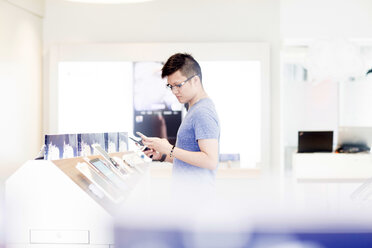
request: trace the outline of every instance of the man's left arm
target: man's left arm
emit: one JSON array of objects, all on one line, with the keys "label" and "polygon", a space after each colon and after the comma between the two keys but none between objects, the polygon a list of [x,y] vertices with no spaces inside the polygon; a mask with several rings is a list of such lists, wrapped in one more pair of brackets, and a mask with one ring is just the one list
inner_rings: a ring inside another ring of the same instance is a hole
[{"label": "man's left arm", "polygon": [[176,147],[174,147],[171,158],[170,155],[173,146],[165,139],[156,138],[152,137],[147,137],[143,136],[143,142],[146,146],[159,152],[162,154],[166,154],[167,156],[165,161],[172,162],[174,157],[185,162],[193,165],[199,167],[213,170],[216,169],[218,162],[218,139],[200,139],[197,141],[200,149],[200,151],[195,152],[186,150]]}]

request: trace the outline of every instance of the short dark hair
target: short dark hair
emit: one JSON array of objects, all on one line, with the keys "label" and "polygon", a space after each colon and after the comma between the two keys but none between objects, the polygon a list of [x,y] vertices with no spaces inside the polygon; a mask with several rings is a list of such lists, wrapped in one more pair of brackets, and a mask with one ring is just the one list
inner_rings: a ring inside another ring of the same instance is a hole
[{"label": "short dark hair", "polygon": [[171,56],[164,65],[162,69],[162,78],[163,78],[172,74],[179,70],[186,77],[190,77],[196,75],[200,76],[199,77],[201,82],[202,82],[202,75],[201,68],[197,61],[189,54],[185,53],[178,53]]}]

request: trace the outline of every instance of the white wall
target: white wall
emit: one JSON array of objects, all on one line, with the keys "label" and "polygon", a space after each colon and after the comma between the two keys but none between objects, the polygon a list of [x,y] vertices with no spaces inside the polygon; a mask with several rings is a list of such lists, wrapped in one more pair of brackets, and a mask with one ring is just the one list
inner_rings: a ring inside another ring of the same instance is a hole
[{"label": "white wall", "polygon": [[314,131],[318,130],[322,131],[327,130],[337,130],[338,122],[339,118],[338,113],[338,86],[336,82],[326,81],[315,85],[309,82],[299,82],[294,81],[290,82],[285,82],[283,88],[283,92],[285,92],[285,100],[283,103],[283,117],[284,123],[283,128],[285,136],[284,142],[284,146],[297,146],[298,140],[298,131]]},{"label": "white wall", "polygon": [[10,4],[11,4],[30,13],[40,17],[43,17],[44,14],[45,2],[44,0],[4,0],[6,1]]},{"label": "white wall", "polygon": [[[271,49],[271,63],[270,67],[271,89],[271,130],[266,131],[271,134],[271,153],[272,161],[279,162],[280,152],[280,96],[279,73],[280,26],[279,21],[279,7],[280,1],[274,0],[234,0],[230,1],[218,0],[191,0],[187,1],[175,0],[159,0],[147,3],[120,5],[100,5],[72,3],[59,0],[46,0],[46,13],[44,23],[44,48],[47,55],[53,45],[72,43],[112,43],[135,42],[262,42],[269,42]],[[46,114],[45,122],[50,117]],[[46,108],[44,113],[49,112]],[[47,93],[50,89],[45,89]]]},{"label": "white wall", "polygon": [[[26,8],[22,8],[9,2],[4,0],[0,0],[0,79],[1,87],[0,96],[1,116],[0,129],[2,133],[0,148],[1,152],[0,169],[0,179],[4,178],[27,160],[32,159],[36,156],[41,146],[42,114],[42,80],[41,76],[42,66],[42,19]],[[43,1],[38,1],[40,5]]]},{"label": "white wall", "polygon": [[293,38],[323,38],[327,37],[356,38],[372,38],[372,31],[371,27],[372,19],[372,1],[368,0],[287,0],[281,0],[281,18],[281,34],[284,39]]},{"label": "white wall", "polygon": [[95,42],[197,42],[250,41],[274,41],[279,33],[279,0],[234,0],[230,1],[222,0],[155,0],[147,3],[114,5],[90,4],[73,3],[61,0],[46,0],[46,14],[44,23],[45,33],[44,38],[46,49],[52,43],[86,42],[90,43]]},{"label": "white wall", "polygon": [[343,126],[365,126],[372,127],[372,117],[371,113],[372,105],[372,75],[368,74],[370,75],[362,80],[360,80],[353,82],[346,82],[342,83],[341,87],[340,98],[341,99],[340,104],[341,113],[340,124]]}]

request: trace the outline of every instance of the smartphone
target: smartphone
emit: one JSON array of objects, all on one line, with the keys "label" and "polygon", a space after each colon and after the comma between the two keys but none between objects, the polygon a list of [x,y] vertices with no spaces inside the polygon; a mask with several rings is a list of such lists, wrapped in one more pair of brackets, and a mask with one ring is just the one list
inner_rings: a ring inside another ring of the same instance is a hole
[{"label": "smartphone", "polygon": [[[150,150],[148,147],[143,144],[142,139],[141,140],[137,140],[131,137],[128,137],[140,146],[142,151],[145,151]],[[139,133],[138,131],[137,133]]]},{"label": "smartphone", "polygon": [[[115,202],[119,202],[123,200],[123,196],[121,192],[115,187],[111,184],[105,180],[92,168],[88,164],[84,163],[78,163],[76,166],[77,169],[95,185],[102,191],[103,191],[105,195]],[[88,187],[91,188],[91,186]]]},{"label": "smartphone", "polygon": [[142,139],[140,140],[139,141],[131,137],[129,137],[129,138],[139,145],[141,146],[145,146],[144,145],[142,141]]},{"label": "smartphone", "polygon": [[116,168],[120,167],[119,166],[119,164],[109,156],[107,152],[99,145],[97,144],[93,144],[95,145],[92,145],[95,150],[101,155],[102,155],[105,160],[109,163]]},{"label": "smartphone", "polygon": [[89,160],[89,162],[101,175],[116,186],[122,190],[126,190],[129,188],[128,187],[121,177],[119,176],[108,166],[99,158],[97,158]]},{"label": "smartphone", "polygon": [[121,174],[126,175],[129,173],[133,172],[132,171],[129,167],[130,166],[122,166],[111,157],[110,156],[100,145],[96,144],[91,146],[102,156],[107,163],[111,165],[111,167],[118,170]]},{"label": "smartphone", "polygon": [[138,164],[143,164],[144,162],[138,155],[134,153],[135,154],[125,154],[122,156],[122,160],[132,168],[136,169],[138,172],[143,173],[145,172],[140,168],[139,168]]}]

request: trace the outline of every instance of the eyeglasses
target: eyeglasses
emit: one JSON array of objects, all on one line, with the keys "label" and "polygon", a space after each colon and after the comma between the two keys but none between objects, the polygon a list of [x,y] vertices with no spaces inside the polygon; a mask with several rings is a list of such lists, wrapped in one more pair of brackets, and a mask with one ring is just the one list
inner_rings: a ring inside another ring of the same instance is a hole
[{"label": "eyeglasses", "polygon": [[187,82],[196,76],[200,76],[197,74],[194,75],[188,78],[184,81],[176,85],[172,85],[168,84],[165,86],[171,90],[175,89],[179,89]]}]

